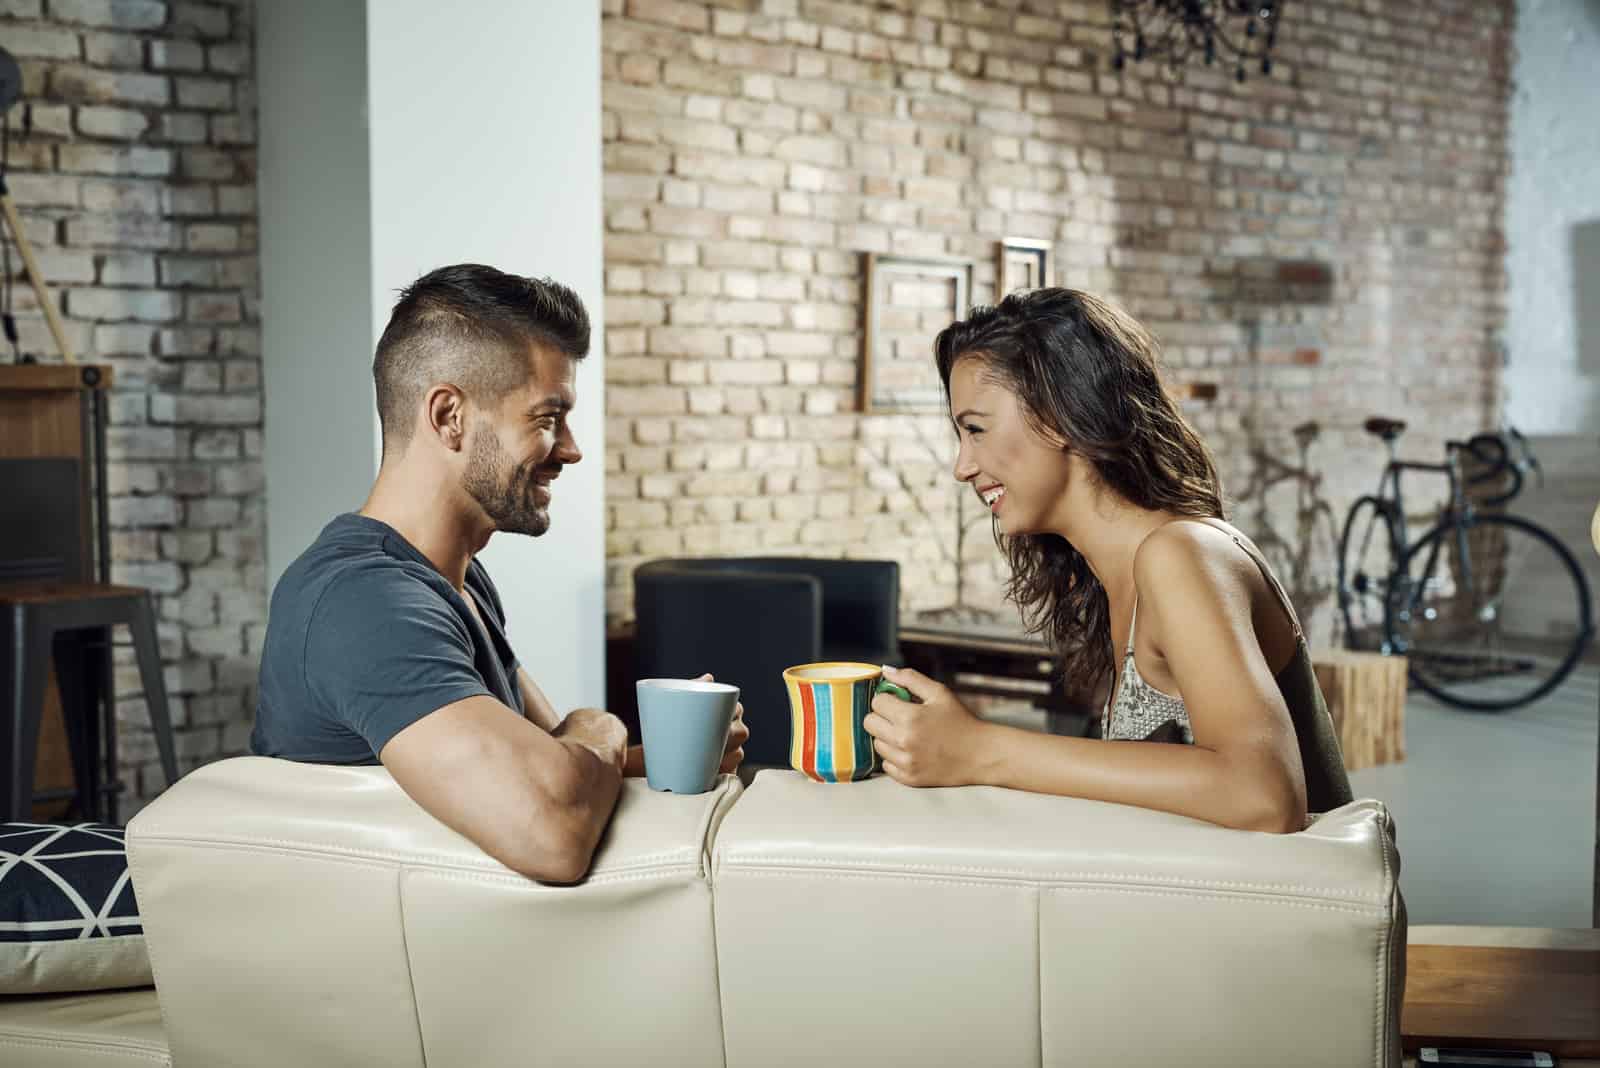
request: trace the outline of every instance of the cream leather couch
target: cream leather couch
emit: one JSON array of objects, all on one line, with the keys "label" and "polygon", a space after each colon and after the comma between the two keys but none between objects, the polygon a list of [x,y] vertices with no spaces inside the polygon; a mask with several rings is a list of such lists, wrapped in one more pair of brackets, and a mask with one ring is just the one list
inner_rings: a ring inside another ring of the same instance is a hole
[{"label": "cream leather couch", "polygon": [[1405,923],[1391,823],[1381,804],[1361,801],[1322,816],[1304,833],[1282,836],[1236,832],[1140,809],[982,788],[914,791],[882,777],[857,785],[819,786],[788,772],[762,772],[747,792],[731,777],[705,796],[664,796],[630,780],[589,879],[574,887],[542,886],[511,873],[418,809],[380,768],[329,768],[242,757],[193,772],[131,822],[129,846],[160,1002],[152,990],[0,1003],[0,1064],[19,1065],[335,1066],[622,1065],[975,1065],[1398,1066]]}]

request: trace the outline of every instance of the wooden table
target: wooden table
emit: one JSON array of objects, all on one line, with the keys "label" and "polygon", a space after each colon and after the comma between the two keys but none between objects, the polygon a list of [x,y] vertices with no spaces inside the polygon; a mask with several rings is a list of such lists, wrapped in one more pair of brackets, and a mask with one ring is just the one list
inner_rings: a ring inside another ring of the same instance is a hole
[{"label": "wooden table", "polygon": [[1401,1023],[1404,1050],[1413,1055],[1421,1046],[1478,1046],[1544,1050],[1560,1058],[1563,1065],[1594,1063],[1570,1058],[1600,1058],[1600,930],[1502,927],[1420,926],[1412,928],[1408,936],[1406,988]]}]

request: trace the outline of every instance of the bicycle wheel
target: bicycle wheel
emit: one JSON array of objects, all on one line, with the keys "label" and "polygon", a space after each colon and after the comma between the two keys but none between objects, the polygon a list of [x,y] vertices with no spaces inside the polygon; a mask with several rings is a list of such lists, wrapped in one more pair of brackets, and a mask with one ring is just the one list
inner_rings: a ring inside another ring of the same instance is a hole
[{"label": "bicycle wheel", "polygon": [[1401,566],[1405,579],[1391,596],[1385,631],[1392,650],[1409,658],[1411,681],[1444,702],[1466,709],[1496,711],[1518,707],[1545,695],[1569,673],[1593,634],[1591,598],[1585,579],[1570,552],[1542,528],[1518,517],[1488,514],[1442,523],[1405,554]]},{"label": "bicycle wheel", "polygon": [[1397,545],[1388,502],[1370,495],[1359,498],[1350,509],[1339,541],[1337,586],[1340,610],[1344,622],[1346,647],[1353,650],[1387,651],[1385,625],[1390,578],[1396,563]]}]

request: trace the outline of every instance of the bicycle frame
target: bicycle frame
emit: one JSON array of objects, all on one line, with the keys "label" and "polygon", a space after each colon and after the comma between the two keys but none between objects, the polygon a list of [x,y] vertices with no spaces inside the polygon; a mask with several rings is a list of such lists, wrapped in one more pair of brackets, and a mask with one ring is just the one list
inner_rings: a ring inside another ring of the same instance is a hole
[{"label": "bicycle frame", "polygon": [[[1395,543],[1392,547],[1394,564],[1391,582],[1405,571],[1405,564],[1420,545],[1437,530],[1447,524],[1453,524],[1462,584],[1470,593],[1474,588],[1470,556],[1466,539],[1473,512],[1470,501],[1466,498],[1458,451],[1463,446],[1457,442],[1446,442],[1447,462],[1441,465],[1399,460],[1394,455],[1394,446],[1390,444],[1390,459],[1380,479],[1376,497],[1391,506]],[[1409,538],[1400,474],[1407,470],[1446,474],[1450,489],[1450,501],[1436,521],[1413,542]],[[1418,581],[1407,593],[1406,613],[1414,611],[1427,587],[1427,582],[1435,573],[1440,552],[1445,540],[1441,538],[1434,542]]]}]

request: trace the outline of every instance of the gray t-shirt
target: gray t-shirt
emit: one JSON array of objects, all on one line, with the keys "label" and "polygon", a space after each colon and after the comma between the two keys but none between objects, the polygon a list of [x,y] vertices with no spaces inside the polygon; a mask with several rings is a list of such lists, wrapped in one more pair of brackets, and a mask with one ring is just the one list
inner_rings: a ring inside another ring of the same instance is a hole
[{"label": "gray t-shirt", "polygon": [[273,592],[261,664],[257,717],[251,740],[252,753],[314,763],[374,764],[384,745],[404,728],[437,709],[472,696],[491,695],[521,715],[524,711],[516,676],[517,660],[504,635],[504,611],[494,585],[476,558],[468,564],[465,585],[482,615],[482,627],[458,592],[417,549],[386,523],[350,512],[334,519],[283,575]]}]

